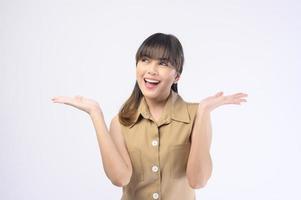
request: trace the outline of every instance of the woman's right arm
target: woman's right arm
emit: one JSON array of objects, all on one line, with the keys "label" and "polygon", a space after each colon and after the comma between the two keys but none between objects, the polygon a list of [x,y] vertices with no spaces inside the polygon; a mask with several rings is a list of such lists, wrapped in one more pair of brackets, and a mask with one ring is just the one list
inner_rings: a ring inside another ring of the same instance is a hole
[{"label": "woman's right arm", "polygon": [[118,115],[113,118],[110,125],[110,130],[108,131],[101,108],[97,102],[91,99],[85,98],[82,96],[69,97],[65,96],[57,96],[52,98],[53,103],[60,103],[72,106],[85,112],[88,113],[91,118],[96,132],[104,169],[107,176],[111,181],[115,185],[121,187],[128,184],[131,178],[132,172],[132,167],[131,163],[121,130],[121,127],[118,119]]},{"label": "woman's right arm", "polygon": [[99,109],[95,109],[90,114],[96,133],[101,155],[105,173],[114,185],[121,187],[128,184],[130,180],[132,173],[132,168],[131,163],[124,141],[121,131],[120,125],[119,123],[118,116],[114,117],[111,122],[109,132],[105,123],[102,111]]}]

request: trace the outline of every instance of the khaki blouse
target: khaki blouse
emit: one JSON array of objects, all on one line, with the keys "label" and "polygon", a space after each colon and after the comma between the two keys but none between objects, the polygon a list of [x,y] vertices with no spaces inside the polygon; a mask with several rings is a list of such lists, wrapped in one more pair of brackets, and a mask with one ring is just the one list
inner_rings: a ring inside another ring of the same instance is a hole
[{"label": "khaki blouse", "polygon": [[194,189],[190,187],[186,175],[186,169],[191,143],[191,134],[197,110],[198,103],[188,103],[183,100],[179,94],[172,90],[166,103],[162,114],[160,118],[157,122],[152,117],[144,97],[142,97],[135,120],[135,123],[128,127],[121,125],[123,134],[132,164],[133,169],[133,173],[129,184],[123,187],[123,192],[121,200],[149,200],[153,199],[166,200],[195,200],[195,193]]}]

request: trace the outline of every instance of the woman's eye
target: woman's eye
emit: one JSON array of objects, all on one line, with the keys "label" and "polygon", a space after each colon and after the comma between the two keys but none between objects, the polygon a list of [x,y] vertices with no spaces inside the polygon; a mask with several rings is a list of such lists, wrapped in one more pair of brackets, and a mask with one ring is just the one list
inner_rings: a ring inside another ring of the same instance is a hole
[{"label": "woman's eye", "polygon": [[141,62],[144,62],[148,60],[149,59],[144,58],[140,59],[143,61]]},{"label": "woman's eye", "polygon": [[160,62],[160,65],[168,66],[169,65],[165,62]]}]

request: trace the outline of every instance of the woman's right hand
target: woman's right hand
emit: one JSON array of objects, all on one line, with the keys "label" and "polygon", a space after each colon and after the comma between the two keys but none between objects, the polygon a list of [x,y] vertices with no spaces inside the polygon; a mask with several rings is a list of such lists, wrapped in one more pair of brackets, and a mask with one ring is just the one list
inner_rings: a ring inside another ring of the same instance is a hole
[{"label": "woman's right hand", "polygon": [[95,101],[91,99],[86,98],[78,95],[73,97],[61,96],[56,96],[52,98],[53,103],[61,103],[69,105],[79,109],[91,115],[92,112],[97,111],[101,111],[99,104]]}]

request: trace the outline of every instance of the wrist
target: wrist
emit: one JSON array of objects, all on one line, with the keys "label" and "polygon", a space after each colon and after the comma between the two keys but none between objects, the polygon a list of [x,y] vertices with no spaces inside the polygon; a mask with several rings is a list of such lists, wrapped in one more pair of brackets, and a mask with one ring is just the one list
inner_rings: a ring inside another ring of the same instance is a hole
[{"label": "wrist", "polygon": [[102,110],[98,107],[96,107],[92,109],[91,110],[89,113],[90,117],[98,116],[100,116],[98,115],[103,116]]},{"label": "wrist", "polygon": [[200,102],[198,108],[198,112],[202,112],[206,113],[210,112],[209,106],[205,103],[204,102]]}]

